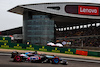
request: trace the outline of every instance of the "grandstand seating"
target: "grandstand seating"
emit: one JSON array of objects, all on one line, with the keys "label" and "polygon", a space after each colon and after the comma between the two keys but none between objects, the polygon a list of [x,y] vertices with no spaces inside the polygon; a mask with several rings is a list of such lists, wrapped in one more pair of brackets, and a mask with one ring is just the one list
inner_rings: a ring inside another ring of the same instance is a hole
[{"label": "grandstand seating", "polygon": [[[77,29],[62,31],[56,31],[56,37],[60,37],[58,38],[63,37],[63,39],[64,39],[67,41],[68,41],[72,42],[71,46],[82,46],[82,44],[85,48],[86,46],[89,47],[100,47],[100,26],[96,27],[97,26],[92,26],[88,28],[85,28]],[[66,39],[64,37],[66,36],[67,38]]]}]

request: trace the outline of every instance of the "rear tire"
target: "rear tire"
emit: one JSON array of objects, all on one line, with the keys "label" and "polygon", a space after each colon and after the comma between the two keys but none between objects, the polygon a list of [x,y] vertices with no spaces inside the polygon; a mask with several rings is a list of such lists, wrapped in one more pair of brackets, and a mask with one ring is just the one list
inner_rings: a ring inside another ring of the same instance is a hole
[{"label": "rear tire", "polygon": [[22,60],[21,56],[16,55],[14,58],[14,61],[17,62],[21,62]]}]

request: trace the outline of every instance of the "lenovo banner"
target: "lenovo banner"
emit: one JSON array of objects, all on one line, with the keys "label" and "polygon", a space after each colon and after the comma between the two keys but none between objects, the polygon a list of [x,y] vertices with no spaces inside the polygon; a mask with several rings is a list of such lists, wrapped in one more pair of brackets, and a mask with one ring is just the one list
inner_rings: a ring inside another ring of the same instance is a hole
[{"label": "lenovo banner", "polygon": [[99,7],[87,6],[78,6],[78,14],[89,15],[99,15]]}]

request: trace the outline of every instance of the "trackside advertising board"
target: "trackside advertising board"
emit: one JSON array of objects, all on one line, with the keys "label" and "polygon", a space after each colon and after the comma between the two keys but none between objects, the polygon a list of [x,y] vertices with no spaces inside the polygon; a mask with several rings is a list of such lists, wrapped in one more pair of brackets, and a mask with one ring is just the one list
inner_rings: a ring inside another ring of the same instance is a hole
[{"label": "trackside advertising board", "polygon": [[75,54],[87,56],[95,56],[100,57],[100,52],[96,52],[88,51],[79,50],[71,48],[61,47],[54,47],[48,46],[36,45],[28,44],[30,45],[18,43],[11,43],[11,38],[6,37],[8,38],[4,37],[0,37],[0,47],[3,48],[7,48],[12,49],[10,48],[17,49],[22,49],[23,50],[24,49],[29,50],[33,50],[33,51],[37,50],[38,51],[51,52],[60,53],[71,54]]},{"label": "trackside advertising board", "polygon": [[0,42],[3,43],[11,43],[11,38],[9,37],[0,37]]},{"label": "trackside advertising board", "polygon": [[9,37],[0,37],[0,46],[3,48],[9,48],[9,43],[11,43],[11,38]]},{"label": "trackside advertising board", "polygon": [[[36,45],[28,44],[30,45],[18,43],[11,43],[11,37],[10,39],[8,38],[3,38],[1,37],[0,47],[5,48],[9,48],[20,49],[33,50],[43,51],[48,52],[62,53],[71,54],[75,54],[76,53],[76,49],[67,48],[63,47],[54,47],[48,46]],[[7,39],[8,39],[8,40],[7,41]]]},{"label": "trackside advertising board", "polygon": [[65,8],[65,12],[68,13],[75,14],[88,15],[94,15],[99,16],[100,14],[100,7],[96,6],[87,6],[83,5],[85,6],[81,5],[66,5]]},{"label": "trackside advertising board", "polygon": [[87,56],[88,55],[88,51],[76,50],[76,54],[81,55]]}]

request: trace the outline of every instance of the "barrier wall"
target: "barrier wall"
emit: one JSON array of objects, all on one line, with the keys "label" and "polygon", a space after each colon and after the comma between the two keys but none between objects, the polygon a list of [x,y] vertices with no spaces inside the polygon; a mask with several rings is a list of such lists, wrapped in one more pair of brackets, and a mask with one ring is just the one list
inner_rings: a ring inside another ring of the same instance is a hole
[{"label": "barrier wall", "polygon": [[76,54],[81,55],[87,56],[88,55],[88,51],[76,50]]},{"label": "barrier wall", "polygon": [[100,57],[100,52],[86,51],[69,48],[61,47],[55,47],[47,46],[35,45],[31,45],[30,43],[30,45],[18,43],[11,43],[11,39],[8,37],[0,37],[0,47],[3,48],[7,48],[20,49],[33,50],[41,51],[48,52],[53,52],[60,53],[71,54],[75,54],[87,56],[95,56]]},{"label": "barrier wall", "polygon": [[48,52],[46,51],[51,52],[62,53],[71,54],[75,54],[76,53],[76,49],[66,48],[61,47],[57,47],[45,46],[31,45],[24,44],[16,43],[10,43],[4,44],[6,43],[0,43],[0,47],[4,48],[8,48],[21,49],[33,50],[44,51]]},{"label": "barrier wall", "polygon": [[95,56],[100,57],[100,52],[96,52],[88,51],[88,56]]},{"label": "barrier wall", "polygon": [[6,36],[4,40],[4,37],[0,37],[0,40],[3,42],[0,42],[0,47],[4,48],[8,48],[21,49],[33,50],[44,51],[48,52],[46,51],[51,52],[62,53],[71,54],[75,54],[76,53],[76,49],[69,48],[57,47],[45,46],[37,45],[33,45],[29,44],[31,45],[17,43],[11,43],[11,39],[10,38],[6,38]]}]

